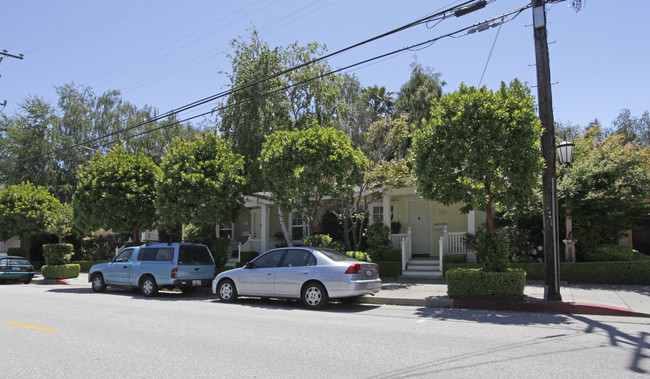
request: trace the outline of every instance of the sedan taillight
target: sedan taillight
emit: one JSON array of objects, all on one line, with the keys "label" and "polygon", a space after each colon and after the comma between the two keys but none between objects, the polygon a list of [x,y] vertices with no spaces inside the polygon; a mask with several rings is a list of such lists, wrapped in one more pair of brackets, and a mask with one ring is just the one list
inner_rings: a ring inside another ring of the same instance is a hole
[{"label": "sedan taillight", "polygon": [[28,269],[29,272],[33,272],[34,271],[34,267],[32,266],[31,265]]},{"label": "sedan taillight", "polygon": [[178,277],[178,269],[179,268],[175,267],[171,270],[171,278],[175,278],[174,279]]},{"label": "sedan taillight", "polygon": [[379,264],[376,264],[376,272],[378,276],[379,274]]},{"label": "sedan taillight", "polygon": [[361,272],[361,266],[359,263],[355,263],[355,264],[350,265],[346,271],[345,274],[357,274]]}]

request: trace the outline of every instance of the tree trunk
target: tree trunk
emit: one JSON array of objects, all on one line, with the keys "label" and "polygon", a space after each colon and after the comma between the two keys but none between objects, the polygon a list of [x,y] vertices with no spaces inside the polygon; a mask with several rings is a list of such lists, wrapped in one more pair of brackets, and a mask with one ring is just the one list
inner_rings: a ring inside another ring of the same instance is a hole
[{"label": "tree trunk", "polygon": [[285,221],[283,213],[278,202],[278,212],[279,220],[284,237],[287,244],[287,246],[292,246],[292,241],[289,234]]},{"label": "tree trunk", "polygon": [[133,232],[133,238],[134,242],[140,242],[139,234],[137,229],[136,228]]}]

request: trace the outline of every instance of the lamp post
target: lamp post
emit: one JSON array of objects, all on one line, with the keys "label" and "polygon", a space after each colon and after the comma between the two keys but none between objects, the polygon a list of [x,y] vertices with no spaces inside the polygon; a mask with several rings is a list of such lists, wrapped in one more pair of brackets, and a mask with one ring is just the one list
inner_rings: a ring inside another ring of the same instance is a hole
[{"label": "lamp post", "polygon": [[[576,240],[572,238],[572,221],[570,211],[567,207],[566,212],[566,238],[562,241],[565,245],[565,260],[568,262],[575,262],[576,258],[575,251],[575,246]],[[556,148],[560,163],[566,166],[570,166],[573,159],[573,152],[575,144],[566,140],[566,134],[563,140]]]}]

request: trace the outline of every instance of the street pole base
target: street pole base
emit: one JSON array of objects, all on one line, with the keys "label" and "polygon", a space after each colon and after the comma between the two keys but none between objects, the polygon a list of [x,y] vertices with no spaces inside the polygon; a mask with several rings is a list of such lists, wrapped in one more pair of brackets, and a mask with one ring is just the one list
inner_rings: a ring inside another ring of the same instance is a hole
[{"label": "street pole base", "polygon": [[544,299],[547,301],[562,301],[562,299],[561,294],[557,291],[549,291],[549,289],[547,285],[545,288]]}]

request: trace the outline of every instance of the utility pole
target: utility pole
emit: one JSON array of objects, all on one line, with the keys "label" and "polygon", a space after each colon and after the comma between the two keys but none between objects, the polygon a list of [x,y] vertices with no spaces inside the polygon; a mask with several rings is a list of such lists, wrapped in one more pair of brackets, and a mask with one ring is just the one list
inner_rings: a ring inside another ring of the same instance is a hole
[{"label": "utility pole", "polygon": [[559,277],[559,237],[556,188],[555,151],[555,140],[551,88],[550,70],[547,37],[545,4],[545,0],[532,0],[534,29],[539,117],[543,128],[541,139],[541,145],[544,162],[544,168],[542,180],[543,205],[544,250],[545,272],[545,300],[554,301],[561,301]]},{"label": "utility pole", "polygon": [[[22,53],[18,55],[13,55],[8,53],[8,50],[5,49],[0,52],[0,61],[1,63],[5,56],[6,57],[14,58],[18,59],[23,60],[23,55]],[[0,113],[5,108],[7,104],[7,100],[4,100],[4,102],[0,104],[3,107],[0,109]],[[4,130],[0,130],[1,131],[6,131]]]}]

